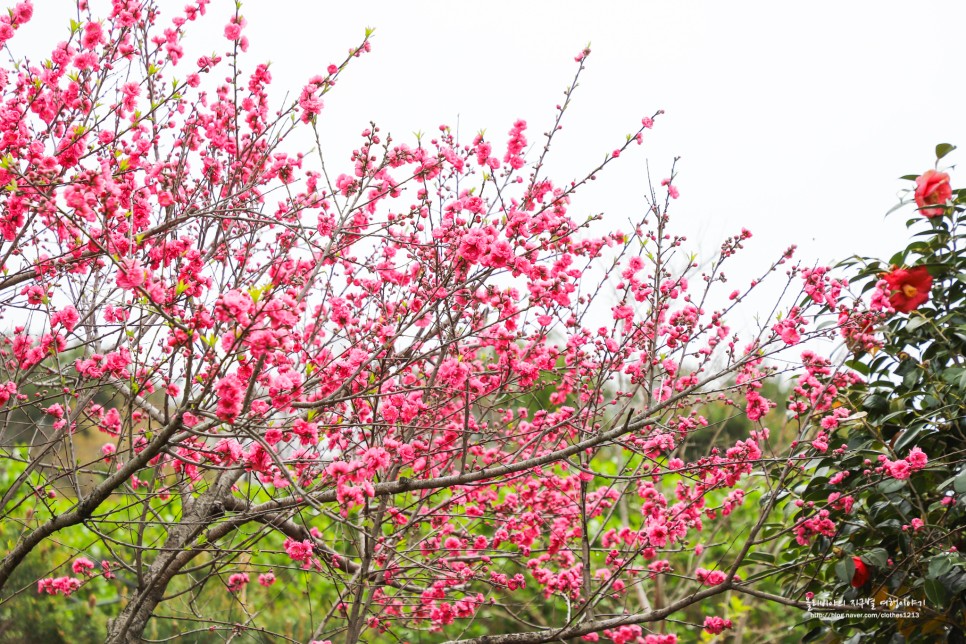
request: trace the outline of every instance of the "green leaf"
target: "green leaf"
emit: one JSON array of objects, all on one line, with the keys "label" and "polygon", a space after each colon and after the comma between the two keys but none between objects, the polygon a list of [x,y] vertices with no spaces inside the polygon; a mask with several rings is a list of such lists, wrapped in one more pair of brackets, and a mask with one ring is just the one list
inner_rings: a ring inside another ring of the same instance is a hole
[{"label": "green leaf", "polygon": [[877,394],[873,394],[865,398],[862,405],[865,409],[875,412],[876,411],[882,411],[888,408],[889,402],[885,397]]},{"label": "green leaf", "polygon": [[904,452],[906,447],[912,445],[917,438],[924,432],[925,428],[921,426],[904,431],[896,443],[894,449],[898,452]]},{"label": "green leaf", "polygon": [[775,560],[775,556],[770,553],[764,552],[752,552],[747,557],[748,560],[753,561],[772,564]]},{"label": "green leaf", "polygon": [[878,568],[883,568],[887,567],[889,558],[888,553],[884,548],[875,548],[862,555],[862,559],[867,562]]},{"label": "green leaf", "polygon": [[844,583],[850,583],[855,573],[855,563],[851,557],[845,557],[835,565],[835,572],[838,579]]},{"label": "green leaf", "polygon": [[966,469],[965,469],[954,478],[953,485],[955,491],[960,494],[966,493]]},{"label": "green leaf", "polygon": [[951,152],[956,149],[956,146],[948,143],[941,143],[936,146],[936,157],[938,161],[943,158]]},{"label": "green leaf", "polygon": [[906,486],[906,481],[897,479],[891,479],[882,482],[877,486],[880,492],[884,494],[891,494],[897,492]]},{"label": "green leaf", "polygon": [[931,560],[928,567],[927,579],[935,579],[949,572],[953,566],[949,557],[945,555],[939,555]]},{"label": "green leaf", "polygon": [[956,594],[962,593],[966,588],[966,574],[955,574],[950,576],[952,578],[947,578],[946,587],[951,593]]},{"label": "green leaf", "polygon": [[924,325],[927,321],[926,317],[921,316],[917,316],[912,318],[906,323],[905,328],[906,331],[913,331]]},{"label": "green leaf", "polygon": [[864,376],[868,376],[870,372],[869,371],[869,367],[860,361],[856,360],[849,360],[844,364],[848,367]]},{"label": "green leaf", "polygon": [[917,370],[912,370],[904,375],[902,382],[903,386],[910,390],[918,382],[920,375]]},{"label": "green leaf", "polygon": [[940,610],[945,607],[947,593],[942,583],[935,579],[926,579],[924,586],[925,594],[930,603],[930,607],[937,610]]},{"label": "green leaf", "polygon": [[966,369],[959,367],[953,367],[945,370],[942,375],[942,379],[949,384],[957,384],[966,371]]}]

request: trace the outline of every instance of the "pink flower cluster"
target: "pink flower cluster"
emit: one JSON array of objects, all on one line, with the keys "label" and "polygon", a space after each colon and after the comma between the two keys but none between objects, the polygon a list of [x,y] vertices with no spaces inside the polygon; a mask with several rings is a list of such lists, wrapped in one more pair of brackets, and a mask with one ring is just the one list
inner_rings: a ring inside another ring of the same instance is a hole
[{"label": "pink flower cluster", "polygon": [[219,418],[229,423],[234,422],[241,410],[244,399],[244,395],[246,388],[244,381],[235,373],[226,376],[219,380],[215,386],[215,391],[218,397],[217,414]]},{"label": "pink flower cluster", "polygon": [[721,584],[727,579],[727,575],[723,571],[717,570],[707,570],[703,568],[698,568],[695,573],[696,579],[702,584],[706,586],[715,586]]},{"label": "pink flower cluster", "polygon": [[311,561],[314,550],[311,541],[307,540],[298,541],[288,538],[284,541],[283,546],[286,552],[292,560],[303,564],[303,568],[308,569],[311,565]]},{"label": "pink flower cluster", "polygon": [[830,514],[828,510],[822,509],[817,514],[802,520],[797,523],[794,529],[796,536],[796,540],[800,545],[804,546],[808,545],[812,537],[819,535],[831,538],[835,535],[836,527],[834,522],[829,518]]},{"label": "pink flower cluster", "polygon": [[726,630],[733,628],[733,624],[732,620],[723,618],[718,616],[710,616],[705,618],[703,626],[705,631],[711,634],[716,635],[720,634]]},{"label": "pink flower cluster", "polygon": [[250,576],[246,573],[234,573],[228,577],[227,587],[229,591],[235,593],[241,591],[250,581]]},{"label": "pink flower cluster", "polygon": [[84,584],[81,580],[74,577],[63,576],[56,578],[46,578],[38,580],[37,592],[42,594],[45,593],[51,595],[62,594],[66,597],[80,588]]},{"label": "pink flower cluster", "polygon": [[72,569],[75,574],[89,576],[92,572],[95,566],[94,562],[84,557],[78,557],[72,564]]},{"label": "pink flower cluster", "polygon": [[514,124],[509,133],[510,137],[507,146],[507,150],[503,160],[512,168],[516,170],[522,168],[525,162],[522,155],[527,145],[527,141],[524,132],[528,124],[523,120],[517,120]]},{"label": "pink flower cluster", "polygon": [[908,479],[912,473],[925,468],[928,463],[927,455],[918,447],[913,447],[905,458],[894,461],[889,460],[886,455],[880,455],[879,460],[881,464],[880,468],[882,472],[891,477],[896,479],[903,480]]}]

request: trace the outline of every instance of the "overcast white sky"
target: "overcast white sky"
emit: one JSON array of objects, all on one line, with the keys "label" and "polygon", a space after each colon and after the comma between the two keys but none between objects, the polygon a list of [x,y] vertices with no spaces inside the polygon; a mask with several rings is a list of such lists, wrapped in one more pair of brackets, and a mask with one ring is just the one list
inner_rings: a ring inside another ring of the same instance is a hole
[{"label": "overcast white sky", "polygon": [[[308,77],[342,58],[368,26],[376,28],[372,53],[357,61],[326,100],[323,122],[330,163],[345,157],[370,119],[403,142],[415,131],[434,132],[440,123],[459,124],[464,141],[484,127],[490,139],[502,143],[513,120],[524,117],[531,125],[531,142],[548,127],[576,67],[572,57],[590,41],[593,53],[554,153],[552,174],[561,180],[575,177],[621,143],[646,114],[666,110],[642,147],[633,149],[574,204],[573,215],[603,211],[616,228],[641,211],[646,159],[657,182],[667,174],[673,157],[680,155],[676,219],[697,246],[711,253],[725,236],[745,225],[755,233],[754,251],[761,260],[791,243],[799,243],[801,258],[834,261],[854,253],[887,255],[904,245],[903,217],[882,218],[904,185],[897,177],[929,168],[935,143],[947,141],[966,147],[964,54],[959,26],[966,24],[966,2],[600,2],[496,0],[481,2],[333,2],[249,0],[242,7],[251,44],[249,63],[271,60],[275,88],[298,92]],[[40,0],[29,38],[50,45],[66,36],[65,0]],[[221,30],[234,8],[231,2],[212,0],[204,25],[192,26],[205,37],[203,48],[227,49]],[[161,1],[162,9],[180,7],[183,2]],[[946,160],[956,163],[964,153],[957,151]]]},{"label": "overcast white sky", "polygon": [[[360,60],[326,101],[333,143],[341,131],[356,135],[370,118],[398,136],[458,121],[466,140],[485,127],[491,140],[501,140],[515,118],[527,119],[534,133],[546,131],[575,68],[574,55],[589,41],[594,49],[555,153],[558,176],[568,179],[623,141],[646,114],[666,110],[642,148],[635,149],[574,206],[590,212],[604,210],[616,226],[641,207],[645,158],[660,181],[675,156],[681,156],[677,218],[708,251],[716,249],[722,235],[744,225],[754,232],[760,252],[797,242],[804,257],[833,261],[853,253],[890,253],[903,245],[903,216],[882,220],[903,184],[896,177],[930,168],[935,143],[947,141],[966,147],[964,48],[956,26],[966,24],[966,2],[527,2],[521,0],[476,2],[249,2],[244,5],[254,56],[268,55],[277,84],[296,86],[312,71],[337,60],[368,26],[376,28],[372,54]],[[958,151],[946,159],[954,164],[963,153]]]}]

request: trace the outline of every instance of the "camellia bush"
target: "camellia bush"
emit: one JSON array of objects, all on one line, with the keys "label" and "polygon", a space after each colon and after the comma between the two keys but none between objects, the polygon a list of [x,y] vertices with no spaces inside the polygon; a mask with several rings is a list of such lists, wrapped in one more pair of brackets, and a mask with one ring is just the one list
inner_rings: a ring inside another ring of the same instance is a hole
[{"label": "camellia bush", "polygon": [[843,365],[863,378],[837,393],[834,409],[812,421],[821,435],[820,445],[813,441],[802,456],[811,456],[788,493],[794,498],[796,527],[817,520],[826,527],[817,540],[792,540],[782,562],[788,596],[810,600],[820,618],[823,604],[834,599],[852,606],[846,618],[816,624],[808,639],[846,638],[850,641],[929,642],[962,642],[966,636],[966,558],[963,554],[966,523],[966,436],[963,423],[966,412],[966,264],[964,226],[965,190],[952,188],[950,176],[937,167],[954,147],[943,143],[936,148],[937,168],[904,178],[915,183],[898,208],[916,209],[907,223],[914,241],[886,262],[858,257],[843,264],[854,276],[855,299],[840,302],[850,359]]},{"label": "camellia bush", "polygon": [[[369,33],[343,60],[312,73],[292,102],[272,104],[267,64],[245,65],[246,22],[239,6],[196,1],[177,14],[151,1],[79,2],[76,15],[44,61],[11,60],[0,73],[0,230],[2,339],[0,477],[5,537],[0,565],[0,626],[21,642],[40,635],[17,615],[64,615],[64,626],[42,630],[44,638],[96,637],[114,643],[159,639],[324,642],[392,641],[551,642],[575,639],[666,644],[750,627],[748,600],[806,609],[806,598],[784,596],[773,567],[789,533],[809,552],[796,588],[818,593],[840,548],[840,578],[931,596],[938,621],[958,604],[960,560],[936,534],[953,535],[961,515],[945,494],[963,487],[958,466],[933,462],[956,451],[958,412],[945,393],[959,386],[954,211],[936,174],[923,179],[931,227],[880,284],[873,308],[838,307],[846,286],[826,268],[800,267],[783,251],[751,283],[729,284],[724,271],[752,238],[744,229],[724,241],[717,256],[698,259],[671,227],[675,169],[658,189],[639,190],[640,216],[620,232],[573,210],[572,197],[646,138],[657,111],[575,178],[551,179],[544,168],[590,50],[576,56],[577,71],[548,131],[534,138],[523,119],[512,124],[506,138],[461,140],[449,129],[400,143],[374,125],[365,126],[350,160],[325,160],[318,131],[337,80],[370,48]],[[728,321],[764,279],[780,283],[759,328],[735,330]],[[219,10],[220,54],[187,55],[189,29]],[[862,356],[847,369],[816,352],[810,340],[838,336],[842,328]],[[34,8],[24,1],[0,17],[0,39],[11,53]],[[809,484],[836,486],[838,497],[799,488],[812,459],[828,470]],[[835,514],[857,508],[868,515],[863,539]],[[802,498],[802,513],[775,527],[792,493]],[[858,422],[855,400],[866,410],[861,427],[840,449],[840,432]],[[884,368],[905,386],[883,397]],[[877,328],[884,322],[892,334],[873,359]],[[790,373],[800,379],[789,397],[780,391]],[[814,453],[800,458],[805,435]]]}]

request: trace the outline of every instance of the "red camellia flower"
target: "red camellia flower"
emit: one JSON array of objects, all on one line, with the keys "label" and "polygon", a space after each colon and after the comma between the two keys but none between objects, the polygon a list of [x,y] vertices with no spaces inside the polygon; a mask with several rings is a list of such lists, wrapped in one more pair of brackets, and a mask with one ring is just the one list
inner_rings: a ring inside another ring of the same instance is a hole
[{"label": "red camellia flower", "polygon": [[933,280],[926,267],[920,266],[909,269],[895,268],[889,273],[883,276],[890,289],[889,302],[897,312],[906,313],[916,309],[928,300]]},{"label": "red camellia flower", "polygon": [[922,214],[927,217],[943,216],[945,210],[944,204],[950,199],[952,192],[949,175],[933,170],[928,170],[916,179],[915,201]]},{"label": "red camellia flower", "polygon": [[853,577],[851,581],[851,586],[857,588],[862,586],[870,579],[870,572],[867,565],[862,561],[860,557],[856,556],[853,559],[855,570]]}]

